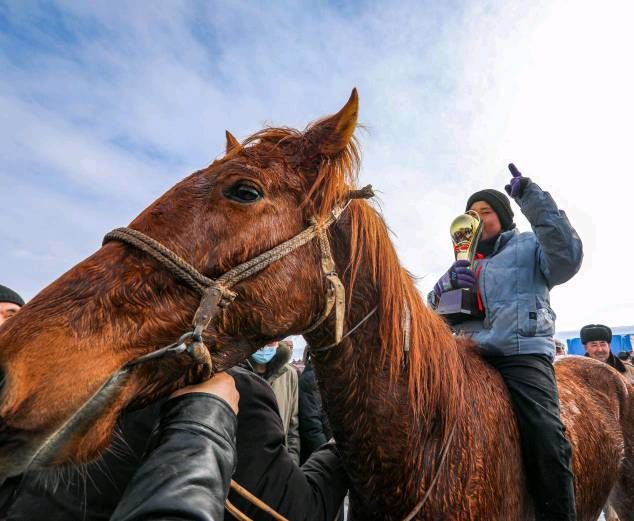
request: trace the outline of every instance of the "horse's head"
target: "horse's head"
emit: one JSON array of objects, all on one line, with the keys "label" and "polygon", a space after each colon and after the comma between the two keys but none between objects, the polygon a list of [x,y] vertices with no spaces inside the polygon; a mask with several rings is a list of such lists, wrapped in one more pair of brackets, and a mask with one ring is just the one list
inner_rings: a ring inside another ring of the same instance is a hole
[{"label": "horse's head", "polygon": [[[112,240],[51,284],[0,329],[0,477],[22,472],[41,447],[114,371],[134,359],[173,341],[191,328],[192,318],[201,298],[148,254],[123,243]],[[205,276],[214,278],[303,231],[311,222],[325,220],[333,208],[343,203],[360,159],[353,138],[359,101],[355,90],[341,112],[312,124],[303,132],[282,128],[264,130],[239,143],[227,132],[227,150],[225,156],[180,182],[141,213],[129,226],[157,240],[190,263]],[[205,335],[205,343],[211,353],[215,371],[229,368],[269,341],[302,332],[317,319],[325,303],[326,283],[322,273],[318,243],[314,240],[233,287],[238,297],[217,315]],[[196,370],[189,369],[180,358],[150,362],[134,371],[90,422],[90,428],[71,432],[49,464],[88,460],[108,444],[116,417],[124,408],[152,401],[197,377]]]}]

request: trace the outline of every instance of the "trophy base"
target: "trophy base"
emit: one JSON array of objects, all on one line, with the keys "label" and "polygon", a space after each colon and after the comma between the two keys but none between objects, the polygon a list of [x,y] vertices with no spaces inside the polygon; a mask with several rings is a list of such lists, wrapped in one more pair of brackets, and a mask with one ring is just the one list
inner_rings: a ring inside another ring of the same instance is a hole
[{"label": "trophy base", "polygon": [[484,314],[478,309],[476,292],[470,289],[458,289],[445,292],[441,295],[436,311],[445,321],[451,325],[470,320],[478,320],[483,318]]}]

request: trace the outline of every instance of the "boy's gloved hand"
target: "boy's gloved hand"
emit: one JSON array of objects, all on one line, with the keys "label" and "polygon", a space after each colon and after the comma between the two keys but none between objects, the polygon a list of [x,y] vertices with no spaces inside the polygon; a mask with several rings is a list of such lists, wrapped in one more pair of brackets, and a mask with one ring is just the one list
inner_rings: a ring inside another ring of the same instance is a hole
[{"label": "boy's gloved hand", "polygon": [[470,265],[469,261],[465,260],[457,260],[438,281],[434,287],[434,292],[438,298],[444,292],[452,289],[467,288],[474,288],[476,281],[475,275],[469,267]]},{"label": "boy's gloved hand", "polygon": [[505,190],[511,198],[522,197],[524,189],[528,184],[530,182],[530,178],[522,176],[521,172],[519,171],[513,163],[509,163],[508,167],[513,177],[512,178],[509,184],[505,186]]}]

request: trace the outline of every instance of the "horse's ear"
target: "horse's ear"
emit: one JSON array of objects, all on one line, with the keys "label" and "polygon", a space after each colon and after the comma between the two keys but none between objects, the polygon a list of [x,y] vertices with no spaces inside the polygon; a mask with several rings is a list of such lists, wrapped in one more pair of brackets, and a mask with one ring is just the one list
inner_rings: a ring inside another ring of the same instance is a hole
[{"label": "horse's ear", "polygon": [[226,131],[226,153],[228,153],[237,149],[241,148],[241,146],[238,140],[227,130]]},{"label": "horse's ear", "polygon": [[338,153],[347,147],[352,137],[357,124],[358,110],[358,94],[356,88],[354,88],[348,101],[340,111],[314,124],[306,131],[305,138],[312,146],[317,148],[312,151],[321,155],[328,156],[332,156]]}]

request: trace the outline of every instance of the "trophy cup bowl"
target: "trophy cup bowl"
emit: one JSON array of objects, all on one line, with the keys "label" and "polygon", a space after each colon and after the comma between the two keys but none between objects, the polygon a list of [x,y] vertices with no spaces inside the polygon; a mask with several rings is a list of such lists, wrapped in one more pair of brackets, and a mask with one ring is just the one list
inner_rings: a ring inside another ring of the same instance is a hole
[{"label": "trophy cup bowl", "polygon": [[[455,218],[450,225],[450,234],[454,247],[454,253],[456,260],[467,260],[470,264],[470,269],[474,269],[475,256],[477,245],[483,229],[483,223],[475,211],[470,210]],[[436,311],[450,324],[455,324],[463,321],[481,319],[484,315],[479,309],[477,303],[477,296],[475,288],[461,288],[443,292],[440,297]]]}]

